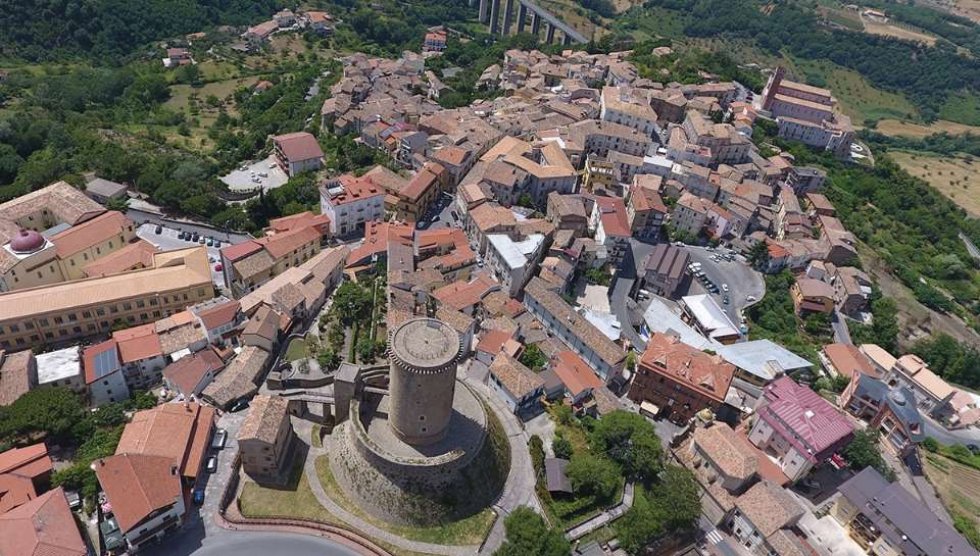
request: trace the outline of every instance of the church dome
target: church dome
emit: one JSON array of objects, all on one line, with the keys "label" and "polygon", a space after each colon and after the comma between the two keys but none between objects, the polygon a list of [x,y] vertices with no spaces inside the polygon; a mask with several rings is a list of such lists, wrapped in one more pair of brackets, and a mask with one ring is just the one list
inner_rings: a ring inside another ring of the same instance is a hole
[{"label": "church dome", "polygon": [[27,254],[35,252],[45,245],[45,240],[42,235],[35,231],[22,229],[10,242],[10,248],[14,253],[21,254]]}]

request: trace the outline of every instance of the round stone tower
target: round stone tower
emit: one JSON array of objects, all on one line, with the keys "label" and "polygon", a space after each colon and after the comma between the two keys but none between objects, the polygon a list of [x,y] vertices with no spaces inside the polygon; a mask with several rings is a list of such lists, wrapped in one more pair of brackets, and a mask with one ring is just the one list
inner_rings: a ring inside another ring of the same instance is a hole
[{"label": "round stone tower", "polygon": [[456,378],[457,360],[461,351],[461,343],[458,333],[448,325],[438,320],[429,318],[417,318],[406,321],[391,332],[389,344],[390,376],[389,387],[390,403],[388,419],[391,429],[400,440],[411,445],[426,445],[438,442],[444,438],[453,413],[454,390]]}]

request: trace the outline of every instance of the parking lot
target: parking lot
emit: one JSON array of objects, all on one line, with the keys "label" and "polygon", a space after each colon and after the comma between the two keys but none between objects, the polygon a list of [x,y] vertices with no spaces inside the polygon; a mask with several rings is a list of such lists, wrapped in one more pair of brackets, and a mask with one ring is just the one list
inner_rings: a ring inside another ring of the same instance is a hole
[{"label": "parking lot", "polygon": [[288,181],[288,175],[275,162],[275,156],[271,155],[265,159],[252,163],[245,163],[239,168],[220,178],[222,182],[228,185],[230,190],[234,192],[245,192],[261,188],[266,191],[280,187]]},{"label": "parking lot", "polygon": [[[691,246],[686,246],[692,262],[700,264],[705,280],[692,279],[689,295],[706,293],[713,296],[735,323],[739,323],[740,309],[757,301],[765,295],[765,284],[761,274],[750,267],[741,256],[721,248],[716,249]],[[725,296],[729,298],[729,303],[724,303]],[[727,285],[728,291],[723,291]]]},{"label": "parking lot", "polygon": [[[197,241],[193,241],[193,236],[189,239],[180,239],[179,235],[183,232],[170,227],[146,222],[137,229],[137,235],[162,251],[168,251],[187,248],[196,245],[205,247],[208,253],[212,278],[219,290],[225,288],[223,273],[215,268],[220,261],[219,248],[227,243],[212,240],[212,245],[207,245],[208,238],[201,235]],[[159,229],[160,233],[155,232]]]},{"label": "parking lot", "polygon": [[[448,228],[452,227],[461,228],[462,224],[458,218],[458,209],[455,203],[453,203],[453,197],[446,193],[441,193],[435,202],[416,225],[419,230]],[[457,212],[457,218],[453,217],[452,212]]]}]

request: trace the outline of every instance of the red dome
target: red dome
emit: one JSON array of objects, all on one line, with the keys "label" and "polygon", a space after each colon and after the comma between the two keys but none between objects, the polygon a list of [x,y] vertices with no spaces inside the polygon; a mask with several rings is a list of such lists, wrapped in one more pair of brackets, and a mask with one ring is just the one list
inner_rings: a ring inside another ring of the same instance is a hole
[{"label": "red dome", "polygon": [[22,229],[10,242],[10,248],[14,253],[23,254],[31,253],[36,251],[45,245],[45,239],[37,231]]}]

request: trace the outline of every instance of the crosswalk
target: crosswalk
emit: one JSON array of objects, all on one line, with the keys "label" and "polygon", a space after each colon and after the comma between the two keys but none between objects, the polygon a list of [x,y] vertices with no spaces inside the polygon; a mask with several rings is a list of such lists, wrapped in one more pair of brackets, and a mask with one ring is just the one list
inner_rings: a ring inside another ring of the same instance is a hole
[{"label": "crosswalk", "polygon": [[724,539],[719,531],[715,528],[707,532],[706,537],[708,541],[712,544],[716,545],[724,541]]}]

